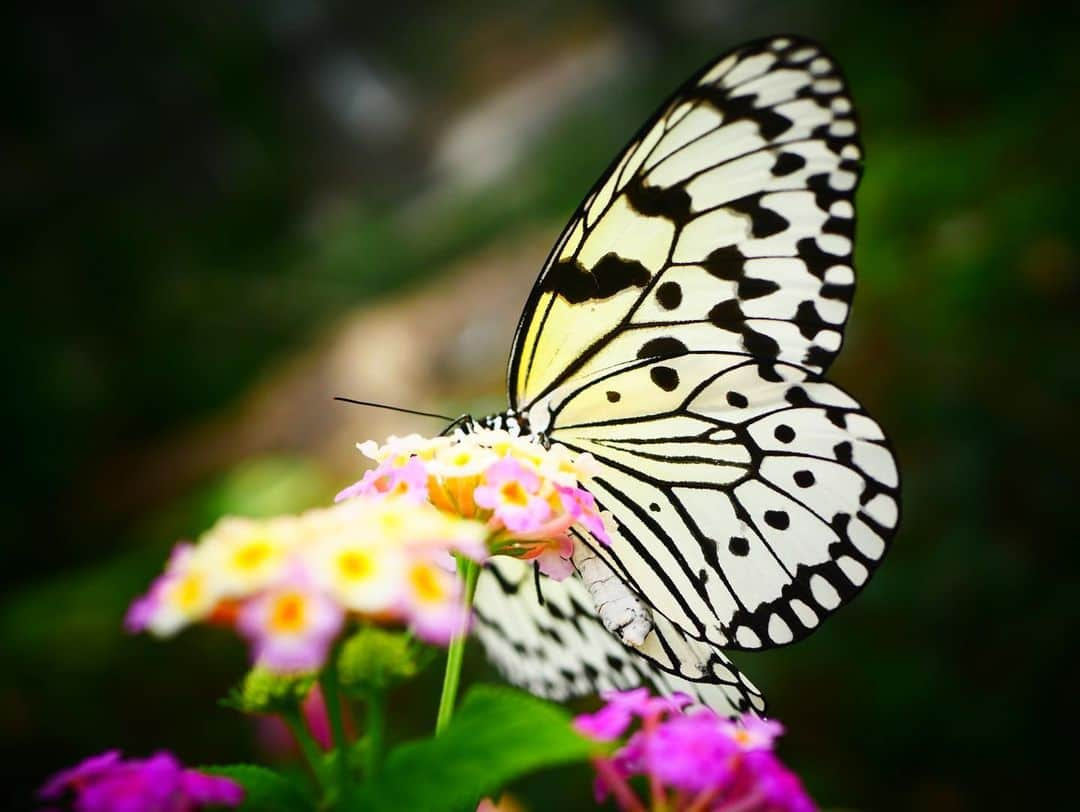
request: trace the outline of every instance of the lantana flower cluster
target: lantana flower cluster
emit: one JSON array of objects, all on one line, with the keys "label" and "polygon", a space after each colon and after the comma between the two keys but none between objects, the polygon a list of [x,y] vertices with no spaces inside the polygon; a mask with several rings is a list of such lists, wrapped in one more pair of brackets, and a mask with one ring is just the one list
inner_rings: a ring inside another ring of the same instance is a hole
[{"label": "lantana flower cluster", "polygon": [[559,581],[572,573],[573,540],[568,531],[577,523],[602,544],[611,542],[593,496],[580,485],[594,475],[596,463],[589,453],[573,454],[561,444],[548,448],[532,440],[495,429],[482,429],[427,439],[418,435],[391,438],[384,446],[371,442],[358,444],[359,451],[377,463],[361,480],[337,494],[339,502],[360,495],[396,495],[419,504],[426,502],[443,511],[484,522],[490,533],[488,545],[491,554],[504,554],[535,561],[542,572]]},{"label": "lantana flower cluster", "polygon": [[364,498],[296,515],[266,519],[224,518],[194,543],[177,545],[163,574],[155,580],[147,594],[133,602],[126,619],[127,630],[169,637],[191,623],[206,621],[231,625],[252,642],[255,663],[281,674],[319,669],[349,617],[406,624],[422,639],[442,645],[466,627],[461,580],[454,572],[453,552],[481,561],[486,555],[484,525],[400,498],[372,500]]},{"label": "lantana flower cluster", "polygon": [[[597,772],[595,790],[598,803],[613,795],[620,809],[641,812],[649,808],[685,812],[813,812],[816,808],[796,775],[787,769],[772,752],[775,739],[784,732],[781,724],[747,713],[735,721],[722,717],[708,708],[700,707],[684,712],[692,700],[682,693],[666,697],[651,696],[645,687],[625,692],[610,692],[603,695],[607,704],[597,712],[576,717],[573,725],[581,733],[599,741],[612,742],[620,740],[634,727],[634,731],[610,757],[593,759]],[[647,806],[631,788],[630,778],[644,777],[650,799]]]},{"label": "lantana flower cluster", "polygon": [[224,518],[194,542],[176,546],[163,573],[131,607],[126,618],[127,629],[169,637],[190,624],[203,621],[230,625],[251,641],[256,664],[281,674],[321,668],[332,645],[350,619],[407,625],[420,639],[442,645],[468,629],[463,580],[455,573],[454,554],[481,563],[490,555],[505,554],[535,560],[542,571],[559,580],[572,572],[573,540],[568,531],[576,522],[603,542],[609,540],[593,497],[580,486],[595,464],[588,455],[573,455],[560,445],[550,449],[500,430],[430,438],[413,435],[359,446],[378,466],[339,494],[335,506],[267,519]]}]

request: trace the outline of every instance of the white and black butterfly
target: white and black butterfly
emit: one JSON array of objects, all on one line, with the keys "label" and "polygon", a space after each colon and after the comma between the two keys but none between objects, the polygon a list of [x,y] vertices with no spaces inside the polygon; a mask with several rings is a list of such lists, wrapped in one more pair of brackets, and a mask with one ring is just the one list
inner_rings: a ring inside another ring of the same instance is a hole
[{"label": "white and black butterfly", "polygon": [[667,100],[598,181],[562,232],[524,308],[509,361],[509,411],[464,425],[504,427],[595,456],[601,472],[588,486],[607,514],[613,541],[609,548],[579,533],[576,576],[555,583],[518,560],[498,558],[481,574],[476,603],[477,631],[489,655],[511,681],[554,699],[651,680],[662,690],[685,690],[724,712],[764,708],[761,696],[721,651],[774,647],[800,639],[860,590],[885,553],[899,520],[898,469],[882,431],[851,396],[821,378],[839,350],[854,290],[854,198],[862,156],[852,102],[836,65],[818,44],[794,37],[778,37],[741,46],[705,67]]}]

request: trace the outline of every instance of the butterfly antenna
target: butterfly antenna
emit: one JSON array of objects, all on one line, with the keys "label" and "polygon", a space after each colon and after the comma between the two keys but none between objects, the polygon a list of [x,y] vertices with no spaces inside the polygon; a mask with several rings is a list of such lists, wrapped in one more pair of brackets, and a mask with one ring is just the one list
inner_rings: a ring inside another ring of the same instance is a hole
[{"label": "butterfly antenna", "polygon": [[455,420],[455,418],[435,413],[420,411],[397,406],[374,402],[359,400],[335,395],[334,400],[356,405],[372,407],[420,416],[435,418],[450,421]]}]

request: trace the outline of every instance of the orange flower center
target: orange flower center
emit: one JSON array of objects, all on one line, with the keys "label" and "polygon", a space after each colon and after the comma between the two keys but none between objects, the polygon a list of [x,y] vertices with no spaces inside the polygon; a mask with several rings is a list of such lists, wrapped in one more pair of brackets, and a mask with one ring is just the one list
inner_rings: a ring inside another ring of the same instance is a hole
[{"label": "orange flower center", "polygon": [[286,594],[276,600],[273,606],[270,619],[270,626],[276,633],[296,633],[304,628],[306,616],[306,602],[303,596],[298,594]]},{"label": "orange flower center", "polygon": [[522,507],[526,505],[528,500],[528,494],[518,481],[512,480],[502,485],[500,490],[503,498],[506,502],[518,507]]},{"label": "orange flower center", "polygon": [[413,568],[410,574],[410,579],[418,597],[425,602],[436,602],[444,598],[444,592],[439,579],[436,574],[430,567],[419,566]]}]

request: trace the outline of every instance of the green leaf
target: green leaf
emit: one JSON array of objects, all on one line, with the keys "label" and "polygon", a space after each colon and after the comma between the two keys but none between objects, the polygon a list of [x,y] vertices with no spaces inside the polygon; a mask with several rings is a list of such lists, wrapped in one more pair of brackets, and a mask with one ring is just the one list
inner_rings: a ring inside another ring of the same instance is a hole
[{"label": "green leaf", "polygon": [[481,797],[493,794],[520,776],[542,768],[582,760],[597,748],[595,744],[577,734],[570,725],[570,715],[562,708],[513,689],[496,686],[477,686],[470,691],[448,727],[439,737],[407,743],[392,751],[377,778],[357,792],[355,810],[386,810],[419,809],[435,812],[474,809]]},{"label": "green leaf", "polygon": [[204,767],[199,767],[200,771],[212,775],[218,775],[233,779],[244,787],[245,792],[244,801],[238,808],[239,812],[313,812],[316,806],[305,790],[291,779],[267,768],[255,765],[239,764]]}]

